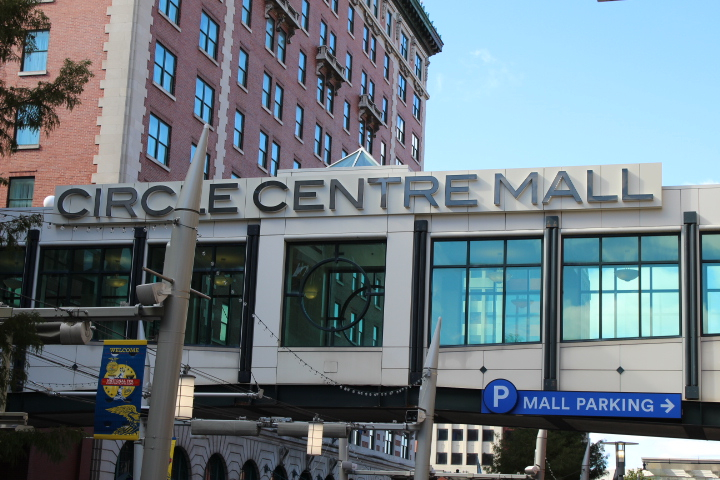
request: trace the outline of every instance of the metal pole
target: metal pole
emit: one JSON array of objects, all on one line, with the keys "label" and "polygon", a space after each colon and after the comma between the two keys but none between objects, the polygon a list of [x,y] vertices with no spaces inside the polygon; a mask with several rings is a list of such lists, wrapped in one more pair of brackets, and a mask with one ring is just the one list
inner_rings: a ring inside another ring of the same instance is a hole
[{"label": "metal pole", "polygon": [[194,253],[197,240],[197,227],[199,223],[199,213],[209,126],[205,125],[193,159],[175,208],[175,223],[166,252],[163,274],[173,279],[174,283],[168,285],[171,289],[171,294],[164,300],[165,310],[160,325],[156,359],[142,466],[142,475],[144,479],[155,480],[166,478],[173,430],[175,407],[179,380],[189,300]]},{"label": "metal pole", "polygon": [[546,467],[546,457],[547,435],[547,430],[540,429],[537,436],[535,454],[535,464],[539,469],[536,480],[544,480]]},{"label": "metal pole", "polygon": [[348,480],[348,474],[343,467],[343,462],[347,462],[349,460],[348,449],[348,438],[338,438],[338,453],[339,463],[338,476],[338,480]]},{"label": "metal pole", "polygon": [[591,445],[590,436],[591,435],[587,434],[587,444],[583,459],[581,471],[580,480],[589,480],[590,476],[590,451]]},{"label": "metal pole", "polygon": [[430,472],[430,460],[433,435],[434,416],[436,393],[437,374],[441,326],[443,318],[439,317],[437,323],[424,365],[422,374],[423,378],[419,394],[418,408],[425,412],[426,417],[422,424],[417,436],[418,440],[418,446],[415,458],[415,480],[429,480]]}]

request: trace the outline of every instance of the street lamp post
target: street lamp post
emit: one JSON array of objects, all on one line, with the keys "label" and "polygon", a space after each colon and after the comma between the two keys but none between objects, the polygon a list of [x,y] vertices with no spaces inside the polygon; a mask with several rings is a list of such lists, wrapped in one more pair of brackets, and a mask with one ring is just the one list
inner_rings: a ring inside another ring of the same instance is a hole
[{"label": "street lamp post", "polygon": [[624,442],[620,441],[618,442],[601,442],[604,444],[615,445],[616,467],[614,478],[614,480],[622,480],[625,474],[625,447],[628,445],[636,445],[639,443],[633,442]]}]

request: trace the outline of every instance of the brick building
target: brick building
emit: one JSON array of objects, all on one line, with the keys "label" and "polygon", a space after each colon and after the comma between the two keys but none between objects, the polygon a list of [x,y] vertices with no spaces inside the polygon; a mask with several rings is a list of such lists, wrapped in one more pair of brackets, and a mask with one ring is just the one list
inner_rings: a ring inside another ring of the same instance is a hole
[{"label": "brick building", "polygon": [[37,32],[38,51],[24,57],[22,63],[5,65],[0,78],[8,83],[22,85],[53,77],[66,57],[92,60],[95,76],[85,88],[82,105],[61,115],[61,126],[49,136],[35,132],[16,132],[20,150],[10,157],[0,159],[0,175],[11,178],[11,189],[0,191],[0,206],[39,206],[58,184],[149,182],[183,179],[204,121],[212,125],[206,169],[208,179],[274,175],[278,169],[323,167],[364,146],[380,164],[405,164],[412,170],[423,169],[423,146],[428,58],[442,49],[442,42],[419,0],[207,0],[196,2],[173,0],[99,0],[92,2],[66,0],[41,4],[51,23],[50,31]]}]

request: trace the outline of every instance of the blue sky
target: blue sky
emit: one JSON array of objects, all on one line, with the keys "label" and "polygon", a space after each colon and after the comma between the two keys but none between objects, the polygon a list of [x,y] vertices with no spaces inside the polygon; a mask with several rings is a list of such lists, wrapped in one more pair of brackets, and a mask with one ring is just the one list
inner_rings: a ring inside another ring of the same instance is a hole
[{"label": "blue sky", "polygon": [[720,0],[630,0],[600,3],[595,0],[425,0],[424,5],[445,43],[443,52],[430,59],[425,150],[426,170],[446,170],[584,165],[619,163],[663,162],[663,185],[720,183],[720,93]]},{"label": "blue sky", "polygon": [[[445,44],[443,52],[430,59],[425,150],[426,170],[488,169],[654,162],[663,162],[663,185],[720,183],[720,0],[630,0],[599,3],[595,0],[423,0],[426,8]],[[641,444],[627,448],[628,469],[641,466],[640,457],[720,458],[720,443],[616,436],[593,434],[593,441],[627,439]]]}]

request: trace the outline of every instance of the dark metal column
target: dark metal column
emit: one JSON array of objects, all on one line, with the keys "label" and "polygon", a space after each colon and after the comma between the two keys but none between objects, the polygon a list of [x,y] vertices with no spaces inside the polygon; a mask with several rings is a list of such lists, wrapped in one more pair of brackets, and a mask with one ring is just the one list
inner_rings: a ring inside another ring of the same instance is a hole
[{"label": "dark metal column", "polygon": [[[145,261],[145,253],[147,241],[147,232],[145,227],[134,227],[134,238],[132,256],[132,261],[129,284],[130,292],[130,305],[137,305],[138,301],[136,293],[136,287],[142,283],[143,273],[143,268]],[[138,322],[127,322],[126,333],[127,338],[136,340],[138,332]]]},{"label": "dark metal column", "polygon": [[240,369],[238,373],[238,382],[243,383],[251,383],[252,355],[255,319],[254,319],[256,300],[258,268],[258,256],[259,250],[260,228],[259,224],[248,225],[246,251],[246,262],[244,274],[243,302],[240,347]]},{"label": "dark metal column", "polygon": [[545,242],[546,262],[543,267],[545,271],[543,293],[544,301],[543,316],[545,324],[544,333],[544,347],[543,390],[557,391],[557,327],[559,319],[558,315],[559,269],[559,216],[546,216]]},{"label": "dark metal column", "polygon": [[684,270],[683,283],[684,294],[685,338],[685,371],[686,375],[685,400],[699,400],[699,340],[698,327],[699,321],[698,314],[699,310],[698,305],[699,300],[698,296],[699,242],[698,212],[684,212],[684,232],[685,230],[683,249]]},{"label": "dark metal column", "polygon": [[413,384],[421,379],[424,360],[425,332],[425,319],[426,283],[428,236],[428,220],[418,220],[414,223],[413,246],[413,269],[411,299],[411,322],[410,345],[410,370],[409,383]]}]

